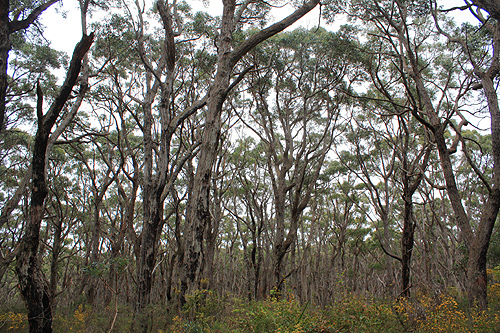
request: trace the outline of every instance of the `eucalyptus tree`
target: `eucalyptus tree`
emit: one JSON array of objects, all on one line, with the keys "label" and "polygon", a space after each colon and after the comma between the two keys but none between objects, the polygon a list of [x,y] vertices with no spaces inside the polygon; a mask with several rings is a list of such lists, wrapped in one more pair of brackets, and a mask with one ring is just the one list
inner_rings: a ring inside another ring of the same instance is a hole
[{"label": "eucalyptus tree", "polygon": [[251,137],[246,137],[239,140],[231,155],[230,162],[234,170],[235,175],[228,190],[228,196],[224,203],[224,208],[235,221],[243,249],[243,255],[246,266],[247,274],[246,284],[247,288],[247,298],[252,299],[258,299],[268,294],[267,286],[264,282],[269,279],[266,275],[265,257],[269,257],[269,242],[265,240],[271,238],[273,234],[273,225],[269,223],[271,219],[268,215],[270,210],[271,196],[272,191],[270,187],[265,158],[262,154],[265,147],[263,142],[258,142]]},{"label": "eucalyptus tree", "polygon": [[[46,43],[41,42],[41,36],[37,36],[35,41],[29,41],[20,36],[13,41],[15,58],[11,60],[12,80],[10,84],[10,91],[9,110],[14,110],[7,119],[10,128],[2,132],[2,137],[0,145],[1,163],[2,191],[7,194],[1,202],[2,208],[0,219],[0,228],[13,228],[20,221],[15,217],[20,199],[27,193],[28,184],[31,177],[30,158],[33,138],[28,129],[33,120],[33,103],[36,97],[32,93],[33,83],[38,79],[43,80],[43,86],[47,88],[47,96],[52,97],[56,80],[55,76],[51,74],[49,70],[63,65],[65,60],[61,53],[51,49]],[[1,259],[0,277],[3,275],[4,270],[16,255],[18,249],[14,242],[10,247],[12,251]],[[50,146],[55,141],[60,131],[55,131],[50,140]]]},{"label": "eucalyptus tree", "polygon": [[[383,247],[384,252],[401,263],[401,295],[406,296],[410,295],[410,270],[414,243],[415,225],[415,219],[413,215],[413,197],[421,183],[430,157],[431,145],[426,144],[428,134],[422,131],[415,130],[415,123],[408,114],[417,113],[421,106],[421,101],[417,92],[412,88],[405,71],[404,57],[400,58],[400,48],[403,43],[399,43],[384,19],[392,20],[387,15],[377,16],[377,14],[385,11],[390,4],[375,2],[371,11],[364,7],[367,3],[359,2],[353,2],[352,7],[354,15],[367,22],[367,34],[368,40],[364,49],[370,56],[366,67],[369,75],[372,87],[362,98],[369,108],[375,110],[375,117],[385,119],[382,131],[388,133],[382,136],[390,148],[392,157],[391,162],[386,164],[387,174],[395,185],[400,186],[404,206],[400,209],[402,219],[401,256],[394,255],[391,250]],[[426,19],[416,20],[416,43],[425,43],[428,36],[425,30],[426,24]],[[382,212],[389,207],[378,200],[374,201]],[[386,187],[389,178],[383,177]]]},{"label": "eucalyptus tree", "polygon": [[[33,119],[34,107],[37,97],[33,85],[35,81],[40,80],[45,88],[45,96],[53,99],[57,95],[56,78],[50,71],[66,64],[66,59],[62,52],[58,52],[50,48],[43,36],[43,30],[40,26],[36,33],[14,33],[8,42],[13,48],[13,57],[10,61],[10,68],[11,82],[9,86],[9,115],[8,124],[12,127],[1,134],[5,139],[2,144],[10,141],[21,142],[17,137],[28,137],[25,131],[20,129]],[[88,75],[86,55],[84,55],[80,80],[80,91],[76,94],[76,98],[67,103],[70,107],[64,108],[57,122],[57,126],[51,134],[46,149],[49,153],[58,138],[70,124],[79,108],[88,89]],[[23,195],[27,192],[28,184],[32,176],[31,163],[26,163],[27,167],[23,176],[19,177],[17,188],[4,204],[0,218],[0,226],[8,221]],[[15,10],[18,14],[16,21],[26,11],[33,9],[32,13],[24,20],[24,24],[36,22],[37,17],[54,1],[43,4],[33,3],[27,4],[23,2],[17,3],[21,9]],[[2,274],[4,269],[20,251],[20,246],[13,246],[10,254],[2,259]],[[82,31],[86,32],[86,17],[88,6],[88,1],[80,0],[81,7]],[[29,159],[30,152],[26,152],[26,159]],[[87,7],[83,4],[87,2]],[[40,5],[35,8],[30,7]]]},{"label": "eucalyptus tree", "polygon": [[274,287],[278,291],[282,289],[284,279],[290,274],[285,272],[285,256],[296,241],[302,213],[308,205],[314,188],[332,143],[336,124],[344,103],[339,87],[347,84],[347,72],[351,69],[349,55],[352,41],[344,35],[331,33],[323,29],[307,31],[299,29],[278,36],[249,54],[249,61],[258,71],[253,72],[245,81],[250,97],[244,110],[247,114],[241,117],[262,142],[265,148],[267,167],[273,191],[275,233],[273,244],[273,252]]},{"label": "eucalyptus tree", "polygon": [[[92,207],[87,207],[88,211],[92,213],[92,219],[88,228],[91,237],[90,241],[87,245],[88,252],[86,256],[89,261],[87,266],[95,266],[100,259],[100,250],[102,242],[101,231],[107,229],[102,223],[104,219],[102,215],[103,211],[106,211],[105,200],[109,188],[116,180],[123,166],[124,160],[115,154],[116,147],[116,143],[113,142],[107,126],[101,126],[100,134],[109,136],[105,138],[97,137],[90,140],[92,149],[88,150],[84,149],[75,149],[75,158],[85,167],[87,175],[91,182],[91,187]],[[88,284],[87,295],[88,300],[92,305],[96,302],[93,282]],[[117,211],[114,206],[113,211]]]},{"label": "eucalyptus tree", "polygon": [[[94,90],[89,97],[93,109],[99,110],[99,135],[89,141],[93,148],[93,153],[87,152],[80,156],[83,165],[88,169],[92,192],[93,208],[89,207],[89,211],[93,211],[93,221],[88,232],[93,236],[88,246],[90,257],[89,267],[103,261],[100,252],[100,244],[109,243],[108,258],[109,272],[106,288],[116,294],[119,288],[117,283],[119,266],[120,261],[139,250],[137,243],[138,239],[134,224],[137,212],[136,205],[140,184],[140,169],[139,164],[142,156],[141,147],[142,139],[134,133],[138,128],[133,115],[134,102],[126,96],[132,86],[127,84],[134,81],[135,75],[124,81],[119,72],[126,69],[127,65],[114,63],[109,65],[99,76],[102,81]],[[93,301],[97,304],[101,303],[97,298],[95,302],[91,296],[93,287],[89,286],[89,301]],[[129,241],[128,248],[125,240]]]},{"label": "eucalyptus tree", "polygon": [[[8,53],[12,44],[20,47],[12,61],[12,73],[15,80],[11,86],[14,92],[24,91],[28,98],[22,97],[9,105],[15,108],[19,107],[29,110],[29,91],[35,80],[31,75],[48,78],[44,83],[49,86],[44,93],[39,81],[36,85],[36,133],[32,149],[31,162],[17,190],[2,211],[2,222],[7,222],[10,215],[16,207],[30,180],[30,197],[28,217],[21,232],[22,236],[16,246],[12,248],[11,255],[3,260],[2,265],[7,264],[13,257],[17,258],[15,271],[19,281],[20,292],[27,308],[30,331],[37,332],[41,331],[48,332],[52,330],[51,295],[48,289],[41,269],[40,254],[40,234],[41,222],[44,217],[44,203],[48,193],[47,178],[48,157],[55,141],[67,126],[78,109],[87,89],[86,66],[82,62],[93,40],[93,36],[84,36],[76,48],[68,70],[66,79],[60,89],[51,89],[55,82],[55,76],[45,73],[48,66],[55,68],[59,66],[58,54],[47,46],[37,41],[38,35],[14,34],[14,32],[23,30],[33,24],[41,13],[56,1],[49,1],[41,4],[37,2],[17,3],[20,7],[14,13],[10,13],[9,1],[1,2],[2,40],[1,54],[2,72],[7,70]],[[7,76],[3,75],[0,79],[0,105],[2,122],[5,114],[5,90],[2,86],[5,82]],[[80,90],[75,101],[65,108],[77,80],[80,79]],[[52,103],[47,113],[43,114],[43,98],[48,96]],[[57,267],[57,257],[53,257],[53,273]],[[55,232],[54,237],[59,239],[60,233]],[[51,286],[56,285],[53,279]],[[57,122],[57,127],[51,132]],[[59,247],[56,241],[55,248]],[[8,16],[12,14],[13,20]],[[29,69],[23,72],[23,68]]]},{"label": "eucalyptus tree", "polygon": [[[378,217],[379,222],[373,221],[376,231],[375,237],[379,240],[380,247],[387,253],[392,254],[394,250],[394,232],[395,216],[398,211],[398,199],[396,174],[398,166],[395,147],[400,140],[391,117],[382,115],[378,113],[366,114],[362,106],[361,110],[353,111],[361,113],[353,115],[350,124],[346,125],[345,138],[336,146],[345,148],[337,154],[340,161],[351,173],[357,176],[357,181],[365,185],[366,189],[365,195],[373,207],[367,212],[367,216],[374,220]],[[391,293],[395,277],[392,261],[385,259],[383,261],[386,268],[384,279],[386,292]],[[378,109],[372,105],[365,107],[370,112]],[[378,230],[380,223],[382,230]]]},{"label": "eucalyptus tree", "polygon": [[[197,39],[200,34],[194,29],[189,28],[184,31],[183,27],[189,25],[193,19],[187,6],[177,8],[177,3],[169,4],[159,1],[156,6],[161,19],[163,35],[160,42],[159,50],[152,35],[148,35],[144,19],[145,8],[136,2],[138,21],[134,23],[137,55],[145,71],[142,80],[135,83],[135,90],[144,92],[143,97],[133,96],[134,90],[128,95],[141,107],[143,114],[136,119],[142,119],[138,125],[143,134],[144,140],[142,191],[142,200],[143,223],[139,242],[137,270],[138,284],[136,309],[140,315],[138,319],[142,330],[146,330],[148,326],[147,319],[143,312],[150,302],[150,298],[159,240],[164,224],[168,217],[177,212],[176,191],[175,187],[178,177],[187,161],[191,160],[200,144],[187,139],[191,130],[187,119],[206,104],[206,99],[197,90],[207,84],[202,80],[196,80],[205,74],[205,67],[196,68],[192,63],[200,60],[194,42],[188,42],[186,46],[178,46],[175,39],[181,37]],[[164,207],[166,198],[171,198],[175,208],[168,210],[164,217]],[[183,52],[192,52],[190,56],[182,57]],[[154,122],[157,117],[160,122]]]},{"label": "eucalyptus tree", "polygon": [[[432,140],[437,150],[448,196],[452,205],[456,222],[462,233],[462,240],[468,249],[467,291],[470,303],[484,309],[487,307],[486,296],[486,254],[492,229],[498,213],[500,198],[496,183],[498,178],[495,171],[490,181],[482,177],[482,172],[478,173],[478,177],[482,178],[485,186],[490,190],[490,197],[485,202],[478,226],[474,231],[474,217],[467,216],[462,201],[452,160],[452,154],[457,151],[458,144],[465,142],[461,138],[461,129],[470,122],[461,114],[459,105],[463,97],[471,87],[470,75],[466,72],[461,73],[464,57],[453,47],[442,47],[431,53],[431,37],[439,38],[439,33],[431,20],[432,16],[431,6],[426,3],[399,1],[382,1],[372,2],[357,1],[352,3],[353,11],[371,25],[371,33],[380,37],[392,51],[388,55],[394,58],[394,65],[400,73],[400,82],[410,98],[415,98],[415,107],[408,111],[431,133]],[[491,71],[476,68],[478,77],[485,88],[492,84],[498,57],[494,51],[485,60],[493,66]],[[497,130],[498,103],[495,95],[486,94],[492,122],[492,132]],[[456,135],[453,141],[447,139],[449,129]],[[471,49],[469,55],[474,57],[476,50]],[[497,25],[493,22],[490,27],[495,31]],[[494,163],[493,170],[498,169],[498,163]],[[492,46],[499,42],[494,37]]]},{"label": "eucalyptus tree", "polygon": [[217,47],[217,60],[214,68],[215,74],[207,91],[204,127],[201,136],[200,152],[196,169],[190,208],[187,212],[186,252],[185,261],[185,271],[182,279],[181,290],[182,295],[197,288],[199,281],[203,259],[204,231],[210,220],[210,198],[211,176],[217,153],[222,125],[221,118],[223,110],[223,105],[230,91],[243,77],[252,68],[248,67],[241,70],[239,74],[231,84],[235,67],[246,54],[257,45],[290,26],[319,4],[319,0],[311,0],[304,3],[290,15],[282,20],[252,34],[242,40],[237,40],[235,35],[248,21],[248,17],[255,17],[255,10],[261,17],[263,8],[265,14],[270,7],[268,3],[262,2],[246,2],[238,3],[234,0],[224,0],[223,5],[223,12],[220,21],[220,31],[214,41]]},{"label": "eucalyptus tree", "polygon": [[[359,291],[358,285],[364,282],[359,273],[363,270],[360,264],[370,238],[376,238],[374,231],[367,233],[373,226],[368,219],[370,205],[366,197],[366,186],[358,181],[358,176],[342,163],[335,160],[327,162],[326,169],[319,179],[313,200],[313,209],[308,213],[314,221],[306,247],[312,247],[309,255],[315,267],[309,268],[315,278],[301,284],[309,284],[310,294],[308,300],[312,300],[321,304],[327,304],[339,298],[344,297],[347,291]],[[366,285],[359,289],[369,290],[370,286]],[[375,254],[373,260],[378,261],[379,255]],[[372,273],[371,276],[379,278],[378,273]]]},{"label": "eucalyptus tree", "polygon": [[[42,29],[36,31],[23,29],[9,37],[9,48],[11,55],[9,62],[9,72],[7,92],[7,97],[4,101],[8,106],[3,123],[3,130],[0,136],[0,144],[2,176],[6,181],[2,183],[2,191],[9,194],[1,201],[2,211],[0,218],[0,227],[9,222],[11,213],[15,210],[21,197],[26,191],[31,171],[26,166],[28,165],[32,139],[31,134],[27,128],[33,120],[34,109],[33,105],[36,104],[36,95],[33,88],[37,79],[41,80],[43,85],[48,88],[47,95],[52,97],[55,92],[51,89],[56,83],[56,78],[51,71],[65,65],[67,61],[63,54],[52,49],[44,39]],[[15,178],[11,178],[17,171],[21,171]],[[5,263],[11,262],[6,259]]]},{"label": "eucalyptus tree", "polygon": [[[371,83],[370,89],[365,94],[359,95],[361,113],[354,118],[355,124],[352,133],[347,134],[348,141],[354,143],[355,148],[354,159],[360,171],[357,172],[360,178],[368,187],[371,201],[384,226],[382,248],[387,255],[401,263],[401,295],[406,296],[410,295],[410,271],[416,223],[413,214],[413,197],[422,182],[431,155],[432,147],[428,138],[429,134],[418,126],[418,122],[411,117],[411,110],[419,107],[415,103],[416,98],[411,91],[405,91],[399,88],[400,73],[391,65],[392,59],[386,59],[380,55],[384,53],[384,45],[375,37],[367,42],[366,52],[371,55],[367,68]],[[388,219],[394,221],[398,213],[401,217],[401,255],[397,257],[388,242],[392,237]],[[399,198],[403,199],[401,204]]]},{"label": "eucalyptus tree", "polygon": [[30,332],[52,332],[52,314],[50,300],[41,271],[39,255],[40,225],[44,215],[44,202],[48,192],[46,180],[46,159],[50,133],[72,91],[80,72],[82,60],[93,42],[93,35],[83,37],[77,45],[73,54],[67,76],[58,94],[46,114],[43,113],[43,91],[38,83],[37,88],[37,118],[38,122],[37,131],[34,139],[33,154],[31,165],[32,169],[30,212],[29,218],[25,225],[16,262],[16,273],[18,277],[21,294],[26,304],[30,328]]},{"label": "eucalyptus tree", "polygon": [[[487,254],[491,236],[500,208],[500,111],[497,86],[500,69],[500,24],[499,19],[500,5],[487,1],[475,1],[471,3],[465,1],[481,27],[480,31],[470,25],[466,24],[452,32],[446,31],[446,27],[442,28],[439,22],[439,15],[433,10],[436,26],[440,33],[447,37],[449,41],[459,46],[468,64],[461,67],[469,80],[465,89],[480,89],[483,94],[481,99],[488,111],[491,123],[490,127],[492,144],[492,163],[483,168],[470,158],[466,141],[466,136],[461,133],[460,128],[456,129],[457,139],[461,143],[463,152],[472,168],[488,192],[488,196],[484,200],[479,220],[476,227],[468,217],[455,187],[454,179],[456,176],[451,169],[442,168],[446,178],[447,188],[460,227],[467,237],[471,237],[467,244],[468,249],[467,282],[467,291],[470,304],[478,306],[482,309],[487,309],[487,275],[486,270]],[[483,9],[487,10],[491,17],[483,16]],[[464,33],[473,37],[471,40],[463,37]],[[432,127],[436,125],[430,117]],[[462,123],[468,123],[465,118]]]},{"label": "eucalyptus tree", "polygon": [[83,256],[80,250],[78,236],[83,226],[85,210],[91,203],[86,201],[88,197],[84,191],[85,183],[80,181],[80,176],[87,178],[86,174],[80,175],[85,171],[80,168],[77,160],[68,153],[69,145],[59,145],[52,149],[47,170],[48,188],[48,193],[46,201],[46,226],[41,228],[42,242],[48,249],[47,254],[50,259],[50,272],[48,286],[49,293],[53,309],[60,304],[66,305],[66,300],[74,296],[70,281],[79,273],[70,268],[79,260],[75,259]]}]

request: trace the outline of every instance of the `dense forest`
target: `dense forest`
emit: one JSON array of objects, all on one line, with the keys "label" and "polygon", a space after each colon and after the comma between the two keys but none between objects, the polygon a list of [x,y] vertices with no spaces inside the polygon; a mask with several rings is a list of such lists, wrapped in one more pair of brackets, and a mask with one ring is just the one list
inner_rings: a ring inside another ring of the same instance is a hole
[{"label": "dense forest", "polygon": [[[200,1],[84,0],[0,0],[0,330],[40,332],[65,331],[110,332],[370,332],[435,331],[446,322],[448,332],[494,331],[500,324],[500,225],[496,224],[500,206],[500,112],[498,98],[500,71],[500,3],[493,0],[440,1],[434,0],[302,0],[298,1],[226,0],[210,9]],[[55,8],[60,16],[69,7],[80,13],[82,37],[70,55],[52,48],[41,19]],[[300,27],[301,18],[316,13],[314,27]],[[457,318],[438,314],[450,305]]]}]

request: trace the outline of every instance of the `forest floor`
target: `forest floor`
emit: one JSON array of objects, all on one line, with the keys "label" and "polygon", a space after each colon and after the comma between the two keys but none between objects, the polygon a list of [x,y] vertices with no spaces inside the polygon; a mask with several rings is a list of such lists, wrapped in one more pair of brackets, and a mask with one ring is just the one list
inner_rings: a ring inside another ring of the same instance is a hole
[{"label": "forest floor", "polygon": [[[363,299],[353,295],[346,294],[343,300],[329,306],[322,308],[308,304],[302,304],[292,297],[284,297],[280,300],[270,298],[260,301],[249,301],[230,296],[220,297],[207,290],[198,292],[190,297],[182,311],[170,311],[166,307],[155,306],[150,309],[152,327],[150,332],[202,333],[249,332],[264,333],[268,332],[285,333],[325,333],[342,332],[357,333],[436,332],[500,332],[500,283],[493,283],[489,290],[489,311],[477,312],[469,310],[466,300],[458,296],[451,290],[447,293],[432,295],[419,294],[407,299],[386,300]],[[97,309],[83,304],[77,305],[71,309],[58,309],[54,315],[54,332],[129,332],[133,318],[131,309],[112,302],[104,309]],[[28,325],[25,310],[21,306],[16,311],[12,308],[0,312],[0,332],[28,332]]]}]

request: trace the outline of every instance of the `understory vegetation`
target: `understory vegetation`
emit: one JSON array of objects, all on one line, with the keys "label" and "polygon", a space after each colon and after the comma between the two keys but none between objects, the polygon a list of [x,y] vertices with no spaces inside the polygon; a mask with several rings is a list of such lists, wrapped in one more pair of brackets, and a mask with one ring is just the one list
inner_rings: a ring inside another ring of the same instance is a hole
[{"label": "understory vegetation", "polygon": [[[429,333],[444,332],[454,333],[469,332],[497,332],[500,325],[500,280],[496,280],[490,287],[489,296],[490,307],[487,312],[470,309],[465,298],[457,294],[456,290],[449,290],[445,293],[416,293],[414,297],[391,300],[367,299],[348,293],[339,296],[338,301],[325,307],[319,307],[310,303],[303,304],[293,297],[293,293],[285,293],[279,299],[274,295],[260,301],[252,301],[229,295],[220,296],[209,290],[201,290],[189,296],[187,302],[181,310],[176,310],[167,305],[155,305],[148,309],[151,332],[194,333],[223,333],[227,332],[242,333],[330,333],[338,332],[353,333],[390,333],[413,332]],[[58,309],[54,315],[54,331],[59,332],[128,332],[134,319],[132,309],[122,304],[111,304],[104,308],[98,306],[92,307],[83,302],[70,307]],[[0,315],[0,331],[5,332],[25,332],[28,327],[27,317],[20,303],[17,308],[2,309]]]}]

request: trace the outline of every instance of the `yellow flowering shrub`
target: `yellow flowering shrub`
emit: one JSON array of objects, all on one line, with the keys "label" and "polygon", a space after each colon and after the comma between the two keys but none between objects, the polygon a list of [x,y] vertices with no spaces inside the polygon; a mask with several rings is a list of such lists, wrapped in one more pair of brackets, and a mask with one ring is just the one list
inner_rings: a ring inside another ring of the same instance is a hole
[{"label": "yellow flowering shrub", "polygon": [[12,331],[25,330],[28,326],[28,319],[26,313],[15,313],[10,311],[6,313],[1,315],[0,316],[0,330],[4,329],[8,331]]}]

